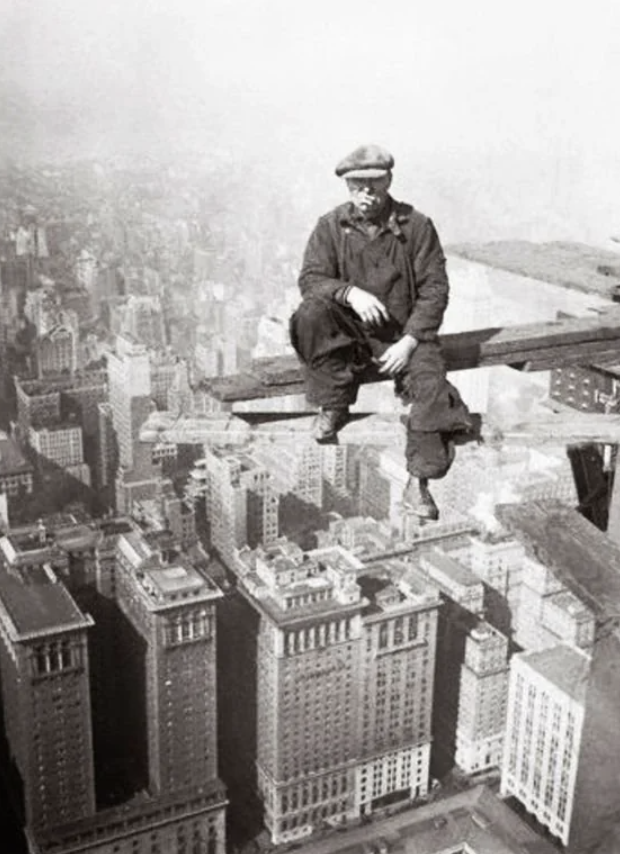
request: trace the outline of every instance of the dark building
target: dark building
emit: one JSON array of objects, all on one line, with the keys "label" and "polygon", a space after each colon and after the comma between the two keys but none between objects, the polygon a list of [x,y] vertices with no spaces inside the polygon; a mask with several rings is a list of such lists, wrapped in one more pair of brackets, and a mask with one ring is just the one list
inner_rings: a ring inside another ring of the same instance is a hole
[{"label": "dark building", "polygon": [[51,531],[40,525],[14,530],[0,540],[0,661],[5,732],[3,770],[9,774],[11,792],[20,793],[19,813],[33,854],[225,854],[225,792],[217,776],[216,628],[215,611],[221,592],[180,553],[151,546],[128,520],[110,520],[97,525],[62,524]]}]

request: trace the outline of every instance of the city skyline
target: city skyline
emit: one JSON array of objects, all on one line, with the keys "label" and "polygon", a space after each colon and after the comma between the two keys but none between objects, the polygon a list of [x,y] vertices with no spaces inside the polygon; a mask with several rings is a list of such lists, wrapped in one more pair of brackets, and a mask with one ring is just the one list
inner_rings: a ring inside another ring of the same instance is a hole
[{"label": "city skyline", "polygon": [[[484,441],[459,446],[451,472],[433,486],[441,519],[426,523],[404,505],[403,408],[390,383],[364,385],[357,409],[386,412],[388,441],[319,446],[301,429],[283,441],[268,435],[275,412],[300,416],[301,395],[231,404],[217,389],[257,369],[263,391],[274,379],[263,361],[292,355],[288,321],[300,298],[297,281],[304,245],[317,217],[346,197],[333,166],[346,151],[363,142],[383,143],[396,157],[393,193],[431,215],[446,251],[451,293],[442,334],[457,335],[519,324],[552,325],[559,317],[610,318],[620,279],[617,202],[619,125],[612,107],[620,62],[613,35],[620,23],[617,3],[599,0],[587,11],[531,0],[504,8],[489,0],[380,8],[366,0],[306,5],[192,0],[174,9],[140,0],[66,0],[36,9],[9,0],[0,33],[0,366],[0,849],[4,852],[4,804],[12,803],[10,854],[277,854],[302,845],[307,854],[548,854],[562,845],[579,854],[612,854],[620,764],[615,738],[620,684],[616,674],[620,511],[617,446],[543,442],[504,430],[555,411],[565,419],[620,413],[619,366],[589,359],[514,360],[450,374],[471,408],[482,416]],[[260,410],[264,431],[204,433],[208,418],[231,416],[236,407]],[[143,431],[158,418],[170,431]]]},{"label": "city skyline", "polygon": [[[127,151],[177,155],[188,147],[200,152],[223,151],[281,178],[291,194],[303,175],[316,214],[339,195],[332,168],[343,153],[364,141],[381,142],[396,152],[396,189],[434,215],[450,240],[513,237],[585,239],[605,245],[617,228],[613,191],[620,127],[610,105],[620,70],[611,35],[618,26],[618,10],[612,0],[597,0],[588,16],[555,0],[541,6],[531,1],[501,10],[488,0],[478,0],[471,9],[450,0],[421,9],[399,8],[380,16],[369,1],[307,7],[271,0],[259,5],[246,2],[240,15],[228,0],[203,5],[191,0],[175,12],[141,1],[81,4],[71,0],[35,12],[12,0],[3,19],[0,47],[6,60],[0,92],[3,102],[2,155],[15,158],[104,157]],[[364,72],[365,86],[353,87],[341,75],[344,68]]]}]

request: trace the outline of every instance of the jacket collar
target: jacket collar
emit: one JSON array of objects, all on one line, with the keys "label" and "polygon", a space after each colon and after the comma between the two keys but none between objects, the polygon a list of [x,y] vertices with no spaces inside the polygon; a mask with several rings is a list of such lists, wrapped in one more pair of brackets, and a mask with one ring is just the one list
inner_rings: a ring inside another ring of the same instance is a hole
[{"label": "jacket collar", "polygon": [[[377,223],[381,228],[381,231],[391,230],[397,238],[402,235],[402,225],[409,221],[411,213],[409,206],[399,204],[389,195],[387,205]],[[339,218],[340,224],[346,227],[358,227],[366,220],[354,206],[351,201],[342,206]]]}]

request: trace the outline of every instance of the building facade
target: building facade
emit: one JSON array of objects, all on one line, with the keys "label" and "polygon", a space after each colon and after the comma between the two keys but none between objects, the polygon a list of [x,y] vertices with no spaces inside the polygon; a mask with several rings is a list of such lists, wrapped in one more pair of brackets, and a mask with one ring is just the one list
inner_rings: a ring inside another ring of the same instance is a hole
[{"label": "building facade", "polygon": [[431,722],[438,594],[407,566],[375,567],[370,571],[343,547],[331,546],[307,552],[282,539],[269,547],[237,552],[236,563],[240,589],[258,615],[256,655],[257,679],[257,750],[258,786],[265,810],[265,823],[274,843],[290,842],[310,835],[322,827],[345,823],[393,804],[423,798],[428,791],[431,735]]},{"label": "building facade", "polygon": [[456,764],[467,773],[473,773],[492,768],[499,768],[501,764],[507,707],[508,679],[508,639],[486,622],[482,622],[469,633],[466,641],[464,662],[461,669],[459,708],[456,737]]},{"label": "building facade", "polygon": [[511,661],[507,721],[501,783],[501,796],[513,795],[557,838],[566,846],[569,841],[572,814],[575,807],[575,790],[579,761],[590,660],[586,653],[568,645],[560,645],[540,652],[516,654]]},{"label": "building facade", "polygon": [[146,540],[128,520],[107,520],[97,525],[68,524],[48,531],[43,524],[15,530],[0,539],[0,657],[7,752],[2,763],[14,773],[16,790],[23,792],[23,820],[31,854],[225,854],[225,791],[217,776],[216,607],[222,593],[178,551],[167,555]]},{"label": "building facade", "polygon": [[278,537],[278,509],[279,501],[271,475],[265,467],[246,452],[215,447],[205,449],[205,458],[196,476],[204,474],[203,489],[205,494],[207,520],[210,526],[210,541],[225,561],[229,563],[233,561],[235,550],[247,546],[253,548],[260,544],[268,544]]}]

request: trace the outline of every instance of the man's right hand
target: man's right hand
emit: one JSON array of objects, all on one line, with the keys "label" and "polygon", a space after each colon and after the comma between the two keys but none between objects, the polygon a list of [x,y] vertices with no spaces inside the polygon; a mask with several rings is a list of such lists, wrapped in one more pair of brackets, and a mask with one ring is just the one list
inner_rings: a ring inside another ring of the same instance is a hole
[{"label": "man's right hand", "polygon": [[359,316],[361,320],[369,323],[378,325],[389,319],[388,311],[382,302],[372,294],[356,286],[351,286],[347,296],[347,302],[353,310]]}]

